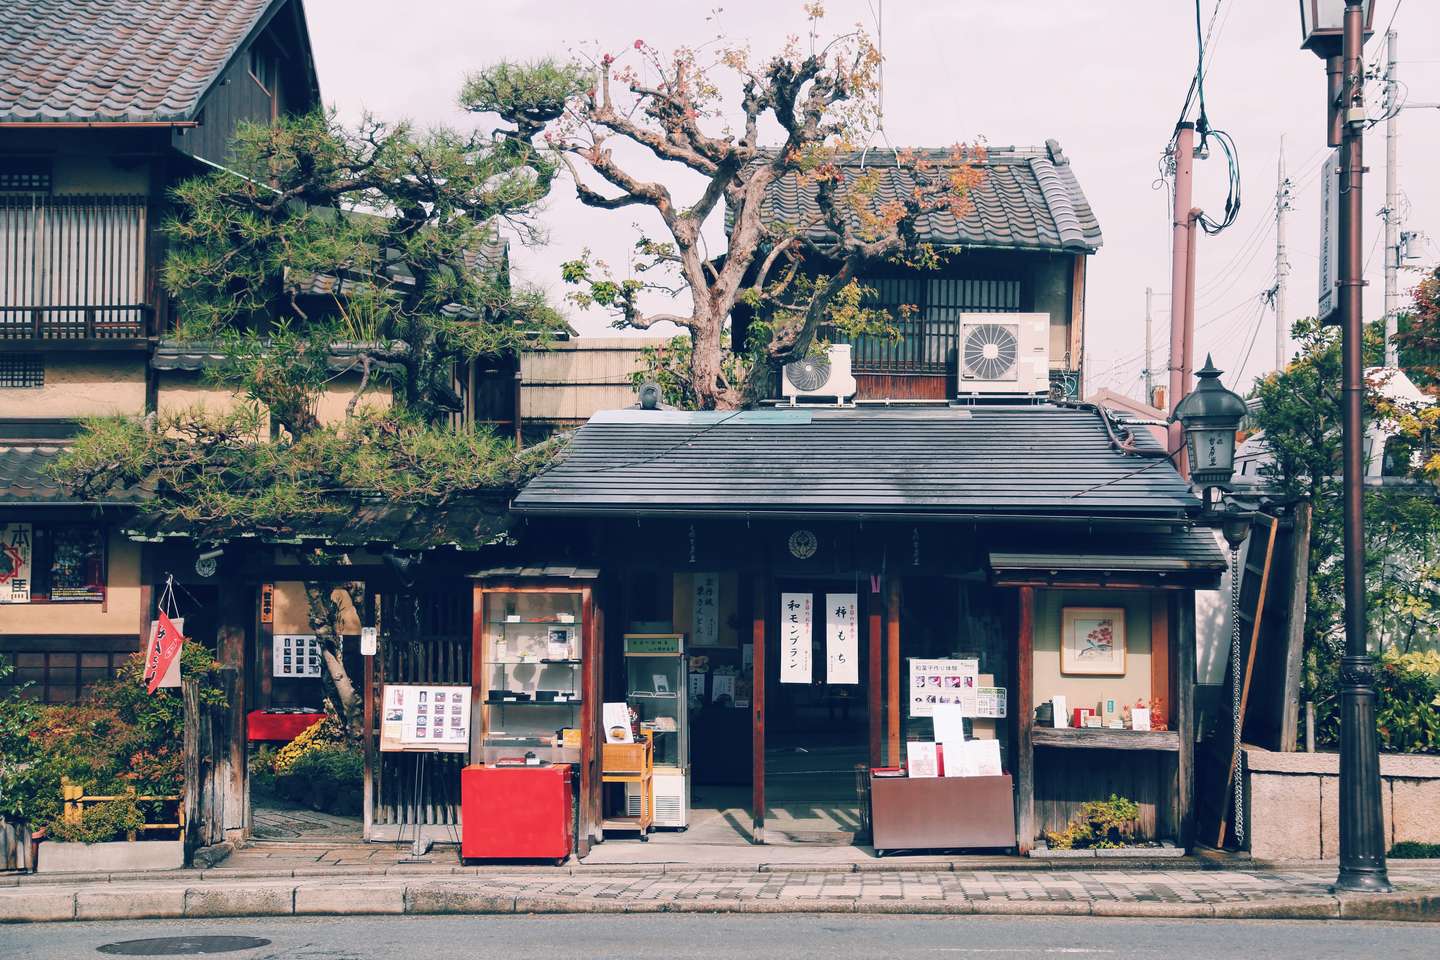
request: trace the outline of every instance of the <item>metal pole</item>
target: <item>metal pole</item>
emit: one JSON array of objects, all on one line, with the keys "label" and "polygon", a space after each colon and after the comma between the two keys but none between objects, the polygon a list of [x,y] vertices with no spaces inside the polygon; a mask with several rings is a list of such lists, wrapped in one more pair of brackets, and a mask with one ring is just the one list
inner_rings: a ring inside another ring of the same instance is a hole
[{"label": "metal pole", "polygon": [[1286,177],[1284,154],[1284,143],[1282,138],[1277,170],[1275,291],[1273,304],[1275,312],[1275,371],[1283,371],[1289,355],[1289,333],[1286,314],[1286,286],[1290,269],[1286,251],[1285,214],[1290,209],[1291,181]]},{"label": "metal pole", "polygon": [[1384,305],[1385,327],[1385,366],[1392,368],[1398,367],[1398,352],[1395,340],[1398,329],[1397,312],[1399,308],[1398,280],[1400,212],[1397,161],[1398,139],[1397,55],[1396,32],[1390,29],[1386,36],[1387,53],[1385,106],[1386,110],[1386,147],[1384,229]]},{"label": "metal pole", "polygon": [[1152,304],[1153,292],[1151,287],[1147,286],[1145,290],[1145,345],[1144,378],[1145,387],[1144,402],[1148,405],[1153,405],[1152,337]]},{"label": "metal pole", "polygon": [[[1188,304],[1193,291],[1187,282],[1189,271],[1190,220],[1192,205],[1192,183],[1194,140],[1194,123],[1181,122],[1176,129],[1174,144],[1175,182],[1172,218],[1171,318],[1168,378],[1168,405],[1171,416],[1188,388],[1186,344],[1188,339],[1186,330]],[[1168,449],[1172,454],[1183,449],[1183,431],[1178,422],[1171,422]]]},{"label": "metal pole", "polygon": [[1343,428],[1345,652],[1341,665],[1341,724],[1339,806],[1340,864],[1336,889],[1379,892],[1391,889],[1387,876],[1378,759],[1372,662],[1367,648],[1363,502],[1363,243],[1362,201],[1364,102],[1362,0],[1346,0],[1343,49],[1344,79],[1341,99],[1332,106],[1342,124],[1339,238],[1342,338]]}]

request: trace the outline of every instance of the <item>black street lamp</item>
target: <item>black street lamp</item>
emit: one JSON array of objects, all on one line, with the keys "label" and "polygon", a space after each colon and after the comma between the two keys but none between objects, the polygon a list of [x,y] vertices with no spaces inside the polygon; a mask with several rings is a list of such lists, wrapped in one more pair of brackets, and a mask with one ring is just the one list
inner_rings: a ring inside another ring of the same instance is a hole
[{"label": "black street lamp", "polygon": [[1362,210],[1364,106],[1363,42],[1371,31],[1374,0],[1301,0],[1302,45],[1327,61],[1327,125],[1329,146],[1340,146],[1339,274],[1339,313],[1342,330],[1343,458],[1345,654],[1341,663],[1341,724],[1339,805],[1340,867],[1335,888],[1348,891],[1382,892],[1391,889],[1387,875],[1375,715],[1373,664],[1368,654],[1364,581],[1362,292],[1363,288]]}]

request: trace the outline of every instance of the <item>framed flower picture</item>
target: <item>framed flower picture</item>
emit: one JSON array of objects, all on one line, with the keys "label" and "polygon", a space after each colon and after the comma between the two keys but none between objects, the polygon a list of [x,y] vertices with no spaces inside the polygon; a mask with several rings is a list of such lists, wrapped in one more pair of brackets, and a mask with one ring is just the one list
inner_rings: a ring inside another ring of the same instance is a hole
[{"label": "framed flower picture", "polygon": [[1062,609],[1061,638],[1061,674],[1118,676],[1126,674],[1126,651],[1125,608],[1067,607]]}]

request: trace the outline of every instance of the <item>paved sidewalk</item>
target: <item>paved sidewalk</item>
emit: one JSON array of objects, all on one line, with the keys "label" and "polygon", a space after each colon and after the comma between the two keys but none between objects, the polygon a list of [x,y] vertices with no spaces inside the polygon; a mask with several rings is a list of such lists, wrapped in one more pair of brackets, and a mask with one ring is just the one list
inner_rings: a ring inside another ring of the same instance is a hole
[{"label": "paved sidewalk", "polygon": [[183,871],[142,880],[134,877],[84,883],[37,877],[0,890],[0,920],[18,921],[343,914],[725,912],[1005,914],[1440,921],[1440,869],[1391,867],[1398,893],[1380,896],[1332,895],[1333,869],[1288,871],[1220,869],[996,870],[956,869],[951,862],[860,870],[658,870],[654,869],[558,871],[532,867],[449,867],[445,874],[432,865],[394,865],[374,874],[318,866],[311,874],[246,876],[239,870]]}]

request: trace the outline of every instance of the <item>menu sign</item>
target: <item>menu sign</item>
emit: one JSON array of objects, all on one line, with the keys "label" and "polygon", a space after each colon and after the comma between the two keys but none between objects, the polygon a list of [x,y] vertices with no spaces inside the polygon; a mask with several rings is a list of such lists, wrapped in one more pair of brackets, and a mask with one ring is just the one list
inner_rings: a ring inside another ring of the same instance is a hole
[{"label": "menu sign", "polygon": [[780,682],[806,684],[812,683],[812,647],[813,599],[812,594],[783,592],[781,596],[781,641]]},{"label": "menu sign", "polygon": [[692,647],[711,647],[719,644],[719,576],[715,573],[695,573],[693,577],[693,622]]},{"label": "menu sign", "polygon": [[428,750],[443,752],[467,752],[469,747],[470,711],[471,690],[467,686],[391,685],[384,686],[382,700],[381,751]]},{"label": "menu sign", "polygon": [[958,705],[961,716],[974,717],[978,715],[977,693],[979,666],[977,659],[930,659],[910,658],[910,717],[932,717],[936,705]]},{"label": "menu sign", "polygon": [[273,677],[321,677],[321,648],[319,639],[314,635],[276,635],[273,639]]}]

